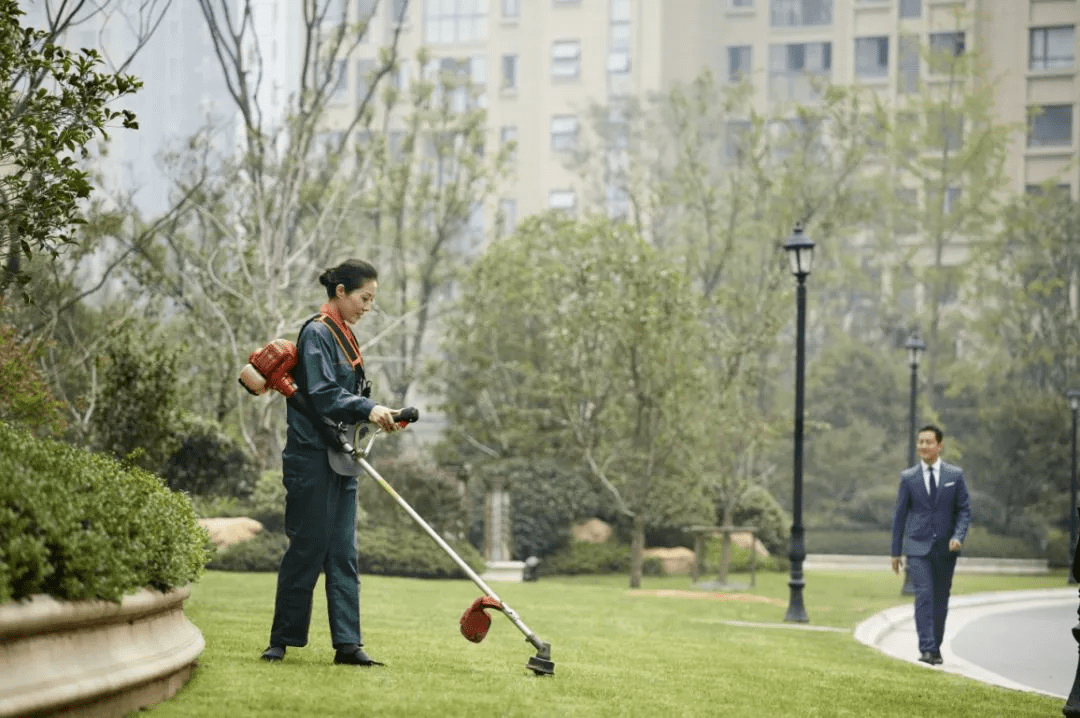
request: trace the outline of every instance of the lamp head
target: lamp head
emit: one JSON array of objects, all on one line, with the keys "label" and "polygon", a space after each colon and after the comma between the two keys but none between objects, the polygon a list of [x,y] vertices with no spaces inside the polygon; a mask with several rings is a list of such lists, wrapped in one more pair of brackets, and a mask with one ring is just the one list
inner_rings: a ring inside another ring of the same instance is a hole
[{"label": "lamp head", "polygon": [[813,252],[815,244],[811,239],[803,234],[803,230],[800,225],[796,225],[791,236],[785,242],[783,246],[788,253],[791,264],[792,273],[802,279],[811,273],[813,260]]},{"label": "lamp head", "polygon": [[912,367],[917,367],[919,363],[919,354],[927,349],[926,345],[920,337],[917,329],[912,331],[905,343],[905,347],[908,353],[909,363]]},{"label": "lamp head", "polygon": [[1067,396],[1071,410],[1074,411],[1080,410],[1080,390],[1074,390],[1076,389],[1067,391]]}]

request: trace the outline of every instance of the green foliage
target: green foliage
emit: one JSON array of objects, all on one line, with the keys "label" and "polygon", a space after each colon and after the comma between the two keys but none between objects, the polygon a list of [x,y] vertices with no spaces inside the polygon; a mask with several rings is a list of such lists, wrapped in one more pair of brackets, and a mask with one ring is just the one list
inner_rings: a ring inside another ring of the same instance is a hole
[{"label": "green foliage", "polygon": [[537,458],[556,455],[587,468],[622,512],[640,514],[649,524],[707,515],[706,483],[693,464],[708,440],[703,422],[683,422],[678,418],[705,404],[708,391],[703,369],[707,347],[698,304],[682,275],[627,227],[597,217],[579,223],[553,214],[527,220],[515,235],[491,247],[462,284],[462,298],[448,328],[448,359],[441,366],[452,440],[456,445],[482,444],[502,456]]},{"label": "green foliage", "polygon": [[1050,532],[1047,542],[1047,560],[1050,568],[1065,568],[1071,570],[1073,563],[1072,551],[1070,545],[1070,540],[1068,531],[1055,530]]},{"label": "green foliage", "polygon": [[175,439],[174,428],[178,412],[176,355],[159,344],[154,344],[132,332],[126,332],[115,338],[106,351],[106,363],[97,397],[98,406],[92,417],[95,448],[121,458],[129,457],[138,466],[152,472],[159,472],[178,447]]},{"label": "green foliage", "polygon": [[539,574],[544,575],[567,575],[621,573],[626,573],[630,566],[630,548],[627,544],[611,541],[600,543],[573,541],[546,558],[539,566]]},{"label": "green foliage", "polygon": [[216,422],[185,414],[178,423],[171,443],[180,445],[165,462],[162,472],[169,488],[199,495],[234,496],[247,499],[255,488],[257,473],[254,463],[240,443],[226,434],[223,427]]},{"label": "green foliage", "polygon": [[212,570],[258,572],[277,572],[281,559],[288,547],[289,539],[285,534],[271,531],[263,530],[252,539],[234,544],[217,552],[205,568]]},{"label": "green foliage", "polygon": [[198,525],[191,505],[181,494],[170,492],[159,479],[135,467],[58,442],[40,441],[4,422],[0,424],[0,532],[0,603],[24,598],[39,592],[64,600],[103,599],[117,602],[127,593],[145,586],[164,591],[197,580],[206,559],[207,533]]},{"label": "green foliage", "polygon": [[[405,526],[370,526],[358,531],[358,565],[361,573],[379,575],[445,579],[466,577],[465,572],[415,523]],[[479,552],[465,541],[447,540],[447,542],[467,565],[477,573],[483,572],[486,564]]]},{"label": "green foliage", "polygon": [[476,470],[479,479],[470,483],[471,519],[469,537],[474,546],[483,544],[486,484],[497,477],[505,481],[510,491],[512,552],[515,559],[523,560],[531,556],[544,557],[569,542],[573,523],[595,515],[602,501],[582,468],[554,459],[544,458],[533,461],[517,459],[482,461]]},{"label": "green foliage", "polygon": [[773,496],[762,487],[751,487],[742,496],[734,512],[733,525],[744,526],[755,526],[758,530],[756,536],[771,553],[776,554],[787,550],[791,520]]},{"label": "green foliage", "polygon": [[[458,480],[444,471],[417,461],[398,459],[382,459],[372,463],[377,471],[399,494],[416,511],[442,536],[464,536],[466,527],[466,511]],[[405,525],[414,525],[413,521],[382,486],[365,474],[360,477],[357,490],[358,502],[365,515],[359,522],[362,526],[399,527]]]},{"label": "green foliage", "polygon": [[[891,531],[808,529],[806,533],[806,547],[808,553],[822,554],[871,555],[889,556],[891,552]],[[1041,546],[1021,538],[990,533],[983,527],[975,525],[970,528],[964,543],[962,554],[969,557],[988,558],[1044,558],[1047,554]]]},{"label": "green foliage", "polygon": [[48,384],[40,374],[35,365],[42,352],[42,347],[36,343],[20,341],[13,327],[0,326],[0,420],[20,425],[40,435],[56,434],[65,427],[61,403],[55,400]]},{"label": "green foliage", "polygon": [[[790,566],[786,557],[780,553],[768,556],[752,556],[750,549],[738,546],[733,543],[729,546],[729,557],[728,572],[746,572],[750,570],[751,561],[753,557],[755,564],[755,570],[766,571],[785,570]],[[719,571],[722,555],[722,537],[711,537],[705,540],[704,574],[715,574]]]},{"label": "green foliage", "polygon": [[97,136],[107,138],[106,128],[118,120],[126,128],[138,128],[132,112],[109,108],[109,102],[136,91],[143,84],[132,75],[100,73],[101,58],[94,50],[69,51],[50,42],[49,32],[21,27],[22,11],[17,0],[1,0],[0,11],[0,168],[0,247],[4,268],[0,283],[0,297],[12,283],[26,281],[20,265],[42,251],[56,256],[61,245],[73,241],[72,227],[80,222],[78,204],[92,192],[87,174],[76,162],[87,154],[86,146]]}]

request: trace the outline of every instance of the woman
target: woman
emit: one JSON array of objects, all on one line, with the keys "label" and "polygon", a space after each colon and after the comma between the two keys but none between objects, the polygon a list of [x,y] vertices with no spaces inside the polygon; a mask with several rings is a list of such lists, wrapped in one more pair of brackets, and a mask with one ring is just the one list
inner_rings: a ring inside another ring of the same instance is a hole
[{"label": "woman", "polygon": [[[303,325],[297,343],[298,361],[293,373],[299,394],[289,399],[287,412],[288,438],[283,453],[283,480],[286,490],[285,524],[290,543],[279,567],[271,642],[260,658],[269,661],[282,661],[287,646],[301,647],[307,644],[313,593],[320,571],[324,572],[331,636],[337,664],[377,665],[364,651],[359,622],[359,586],[355,537],[357,477],[337,473],[330,467],[325,430],[317,428],[308,414],[348,424],[370,421],[389,433],[399,429],[389,409],[370,400],[358,344],[349,327],[371,309],[378,284],[376,268],[366,261],[353,259],[324,272],[319,278],[329,297],[317,316]],[[303,410],[302,399],[307,399],[308,412]]]}]

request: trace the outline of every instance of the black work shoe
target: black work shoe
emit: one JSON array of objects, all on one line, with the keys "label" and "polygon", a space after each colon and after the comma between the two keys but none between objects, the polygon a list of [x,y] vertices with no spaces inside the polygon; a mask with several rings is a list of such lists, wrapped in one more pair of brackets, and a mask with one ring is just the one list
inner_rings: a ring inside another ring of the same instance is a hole
[{"label": "black work shoe", "polygon": [[271,645],[261,654],[260,658],[265,661],[270,662],[280,662],[284,657],[286,650],[284,646],[279,646]]},{"label": "black work shoe", "polygon": [[933,652],[931,655],[932,660],[931,661],[931,665],[939,665],[943,664],[943,658],[939,652]]},{"label": "black work shoe", "polygon": [[929,652],[922,652],[918,660],[925,663],[933,665],[935,660],[933,654]]},{"label": "black work shoe", "polygon": [[341,665],[359,665],[363,666],[384,665],[383,663],[371,659],[361,647],[357,645],[339,647],[335,652],[334,663]]}]

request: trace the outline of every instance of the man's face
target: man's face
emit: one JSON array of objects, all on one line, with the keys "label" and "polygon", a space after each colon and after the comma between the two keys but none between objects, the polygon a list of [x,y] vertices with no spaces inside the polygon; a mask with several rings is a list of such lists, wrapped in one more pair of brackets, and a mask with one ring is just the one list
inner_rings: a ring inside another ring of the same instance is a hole
[{"label": "man's face", "polygon": [[917,436],[917,448],[919,455],[926,464],[931,465],[935,463],[940,453],[942,446],[937,440],[935,432],[931,431],[922,431]]}]

